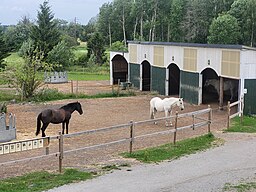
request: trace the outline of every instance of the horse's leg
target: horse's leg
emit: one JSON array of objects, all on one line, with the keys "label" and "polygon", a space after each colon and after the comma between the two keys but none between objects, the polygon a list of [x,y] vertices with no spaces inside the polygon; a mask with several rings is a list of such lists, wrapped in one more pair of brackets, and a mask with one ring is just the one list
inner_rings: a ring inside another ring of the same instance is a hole
[{"label": "horse's leg", "polygon": [[[150,118],[153,119],[155,118],[155,112],[156,112],[155,108],[151,107],[150,108]],[[157,124],[155,121],[154,124]]]},{"label": "horse's leg", "polygon": [[45,131],[46,129],[49,124],[50,123],[43,123],[43,125],[41,129],[42,131],[42,137],[45,137],[46,136]]},{"label": "horse's leg", "polygon": [[62,125],[62,134],[64,134],[65,126],[65,122],[63,122]]},{"label": "horse's leg", "polygon": [[169,111],[167,110],[165,110],[166,123],[165,124],[167,128],[168,126],[168,119],[167,119]]},{"label": "horse's leg", "polygon": [[69,121],[67,121],[66,124],[66,134],[68,134],[68,129]]},{"label": "horse's leg", "polygon": [[172,110],[168,110],[168,114],[170,118],[170,126],[173,126],[171,118],[172,114]]},{"label": "horse's leg", "polygon": [[154,110],[151,106],[150,108],[150,118],[153,119],[154,119]]},{"label": "horse's leg", "polygon": [[[153,112],[153,119],[155,119],[155,114],[157,111],[154,107]],[[154,123],[155,124],[157,124],[156,120]]]}]

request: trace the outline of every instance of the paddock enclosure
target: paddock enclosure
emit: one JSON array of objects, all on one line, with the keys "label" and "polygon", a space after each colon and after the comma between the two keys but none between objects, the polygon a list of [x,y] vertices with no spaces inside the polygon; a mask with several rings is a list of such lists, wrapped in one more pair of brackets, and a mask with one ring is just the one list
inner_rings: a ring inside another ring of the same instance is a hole
[{"label": "paddock enclosure", "polygon": [[[80,116],[78,113],[74,112],[70,121],[69,131],[70,135],[84,131],[97,130],[106,127],[127,124],[129,125],[130,121],[138,122],[150,119],[149,108],[149,100],[155,96],[149,95],[143,95],[139,96],[114,98],[90,99],[78,99],[82,106],[84,113]],[[1,165],[1,176],[3,177],[15,175],[37,170],[47,170],[54,171],[58,170],[58,158],[57,153],[59,149],[57,137],[50,141],[49,150],[50,155],[46,157],[31,160],[24,162],[18,162],[19,158],[29,158],[35,156],[42,156],[46,153],[44,148],[39,148],[34,150],[26,151],[18,153],[6,154],[1,155],[0,164],[7,161],[17,161],[16,163]],[[90,170],[91,171],[107,164],[133,164],[137,161],[124,159],[117,155],[121,152],[129,151],[129,143],[119,143],[121,144],[111,145],[105,147],[89,149],[65,154],[63,161],[63,167],[73,167]],[[78,101],[74,99],[70,100],[65,100],[36,104],[14,104],[8,105],[8,111],[12,111],[16,116],[17,140],[23,140],[35,138],[36,124],[36,117],[43,109],[50,108],[58,108],[66,103]],[[85,134],[74,137],[64,139],[64,145],[65,151],[71,151],[88,146],[111,142],[122,139],[129,138],[130,136],[129,126],[117,128],[91,134]],[[155,132],[168,131],[174,127],[166,127],[164,119],[156,125],[152,123],[139,123],[135,125],[133,134],[138,138],[134,141],[133,148],[134,150],[152,146],[156,146],[164,143],[173,142],[173,133],[167,134],[159,134],[146,137],[138,137],[141,135],[150,135]],[[226,110],[218,111],[218,105],[212,106],[213,110],[211,129],[213,132],[223,129],[226,125],[227,121]],[[194,129],[190,128],[184,130],[180,130],[177,135],[177,140],[188,138],[207,133],[207,125]],[[199,110],[208,109],[207,105],[196,106],[185,102],[185,109],[181,111],[175,108],[180,114],[191,112]],[[61,129],[61,125],[50,124],[46,131],[46,135],[51,137],[57,135]],[[184,126],[188,123],[191,124],[194,120],[196,124],[199,119],[189,117],[178,120],[178,127]],[[164,113],[159,112],[155,118],[164,117]],[[205,114],[202,119],[207,120],[209,115]]]},{"label": "paddock enclosure", "polygon": [[[184,43],[162,42],[150,42],[128,41],[128,52],[123,53],[115,52],[110,52],[110,84],[115,84],[118,78],[116,69],[117,63],[125,69],[128,62],[128,70],[123,71],[122,77],[126,77],[126,79],[120,77],[120,81],[125,81],[129,82],[135,87],[142,91],[156,91],[165,96],[174,95],[184,98],[185,101],[198,105],[203,104],[210,104],[214,103],[218,104],[220,108],[226,106],[231,97],[230,91],[224,91],[223,84],[227,81],[232,81],[235,85],[235,96],[232,102],[239,100],[244,97],[245,103],[244,110],[245,114],[252,114],[256,113],[256,101],[255,103],[256,94],[255,90],[256,86],[256,48],[239,45],[226,45],[204,44]],[[207,79],[215,79],[219,81],[220,86],[219,95],[215,89],[211,86],[207,87],[203,86]]]}]

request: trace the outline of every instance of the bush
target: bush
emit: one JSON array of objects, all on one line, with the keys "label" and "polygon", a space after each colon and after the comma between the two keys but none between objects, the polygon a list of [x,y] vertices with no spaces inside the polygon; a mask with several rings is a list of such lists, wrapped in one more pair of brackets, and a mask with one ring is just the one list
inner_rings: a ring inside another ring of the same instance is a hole
[{"label": "bush", "polygon": [[37,102],[46,101],[56,100],[61,99],[64,97],[65,97],[63,93],[60,92],[56,89],[51,89],[45,88],[40,90],[34,95],[33,100]]}]

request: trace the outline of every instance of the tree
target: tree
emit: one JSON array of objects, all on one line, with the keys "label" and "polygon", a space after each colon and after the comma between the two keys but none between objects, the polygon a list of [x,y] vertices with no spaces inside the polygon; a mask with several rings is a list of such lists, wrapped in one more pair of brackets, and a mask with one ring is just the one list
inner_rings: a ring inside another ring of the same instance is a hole
[{"label": "tree", "polygon": [[11,50],[15,51],[19,50],[23,42],[28,40],[29,37],[32,24],[33,24],[28,17],[24,16],[18,23],[17,25],[13,26],[8,26],[7,29],[5,33],[5,39],[8,46]]},{"label": "tree", "polygon": [[88,54],[90,58],[92,55],[96,57],[96,63],[98,64],[102,64],[102,55],[104,52],[104,39],[100,33],[96,32],[95,32],[88,41],[87,48],[88,46]]},{"label": "tree", "polygon": [[100,12],[98,18],[98,26],[99,32],[100,32],[106,37],[108,37],[108,42],[105,42],[105,44],[109,43],[109,46],[111,46],[112,42],[112,26],[114,27],[112,16],[113,15],[112,10],[112,6],[114,6],[110,3],[104,3],[100,9]]},{"label": "tree", "polygon": [[180,42],[182,39],[183,34],[182,31],[181,27],[181,23],[183,19],[184,11],[185,1],[183,0],[173,0],[172,2],[170,16],[170,40],[176,42]]},{"label": "tree", "polygon": [[256,37],[255,39],[256,33],[256,1],[254,0],[236,0],[232,5],[230,10],[228,13],[236,18],[241,29],[241,44],[247,45],[250,46],[255,46],[256,44]]},{"label": "tree", "polygon": [[53,69],[56,71],[61,71],[63,70],[72,63],[74,62],[74,55],[73,53],[64,41],[61,41],[48,53],[47,62],[53,64]]},{"label": "tree", "polygon": [[31,38],[35,41],[36,47],[38,47],[40,52],[44,52],[43,53],[46,59],[47,56],[49,51],[51,51],[54,46],[57,45],[60,40],[60,34],[57,27],[57,23],[53,21],[54,17],[54,16],[48,4],[48,1],[44,1],[40,6],[40,11],[38,11],[37,20],[37,25],[32,26],[31,33]]},{"label": "tree", "polygon": [[2,77],[3,78],[7,81],[9,85],[15,88],[19,92],[21,96],[21,100],[31,98],[42,83],[42,81],[38,73],[38,69],[47,66],[42,62],[43,58],[43,53],[42,53],[36,49],[31,54],[32,49],[29,50],[31,51],[26,52],[26,56],[24,56],[25,63],[14,68],[12,67],[7,70],[5,70],[5,72]]},{"label": "tree", "polygon": [[214,19],[211,25],[209,30],[208,43],[213,44],[238,44],[241,34],[239,30],[238,22],[237,22],[236,18],[228,14],[223,14],[225,15],[220,15],[218,18]]},{"label": "tree", "polygon": [[6,65],[4,63],[4,59],[10,55],[9,52],[9,50],[4,40],[4,35],[1,25],[0,27],[0,69],[5,67]]}]

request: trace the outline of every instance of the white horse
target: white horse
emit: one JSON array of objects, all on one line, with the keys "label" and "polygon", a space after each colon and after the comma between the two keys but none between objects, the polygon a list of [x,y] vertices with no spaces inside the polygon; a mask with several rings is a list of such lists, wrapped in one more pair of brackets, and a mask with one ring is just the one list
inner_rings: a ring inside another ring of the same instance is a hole
[{"label": "white horse", "polygon": [[[172,109],[174,106],[178,106],[182,111],[184,108],[183,98],[177,98],[173,97],[162,99],[158,97],[155,97],[151,99],[150,104],[150,115],[151,119],[153,119],[155,118],[155,114],[158,110],[160,112],[164,111],[165,113],[165,117],[171,116],[172,114]],[[172,126],[171,117],[170,119],[170,126]],[[166,118],[166,126],[168,126],[168,122]],[[156,122],[155,123],[156,125]]]},{"label": "white horse", "polygon": [[[231,102],[235,97],[236,91],[236,83],[234,81],[230,80],[226,80],[225,82],[224,80],[224,84],[223,91],[230,91],[231,99],[230,97]],[[220,89],[220,83],[218,79],[207,79],[205,82],[204,86],[207,86],[212,85],[216,90],[218,94],[219,97]]]}]

